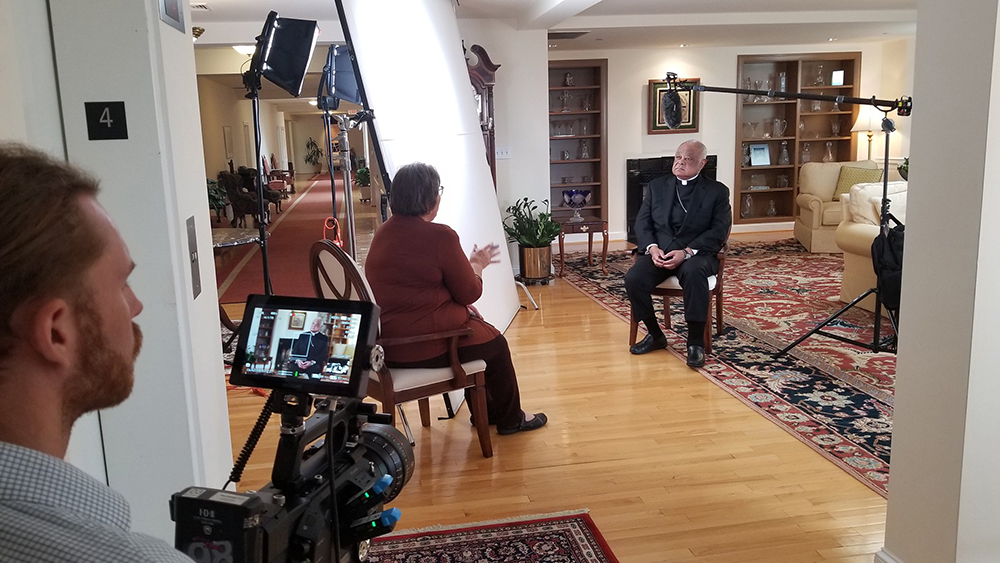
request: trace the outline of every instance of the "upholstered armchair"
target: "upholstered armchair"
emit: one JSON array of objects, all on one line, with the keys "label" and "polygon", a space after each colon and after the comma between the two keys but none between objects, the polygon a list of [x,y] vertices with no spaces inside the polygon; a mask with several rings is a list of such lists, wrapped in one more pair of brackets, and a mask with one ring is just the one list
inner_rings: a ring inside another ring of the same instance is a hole
[{"label": "upholstered armchair", "polygon": [[841,253],[835,241],[835,232],[841,221],[841,206],[834,196],[837,189],[842,167],[846,166],[854,168],[875,169],[879,167],[874,161],[858,161],[856,162],[833,162],[829,163],[811,162],[802,165],[799,172],[799,194],[796,200],[798,214],[794,226],[794,236],[809,251],[815,253]]},{"label": "upholstered armchair", "polygon": [[[871,246],[880,229],[880,221],[883,184],[878,182],[857,184],[852,187],[849,193],[841,196],[840,203],[843,220],[835,231],[835,242],[844,255],[844,267],[840,300],[848,303],[874,286],[876,282],[871,255]],[[905,223],[906,209],[907,181],[891,181],[888,185],[891,214],[901,222]],[[874,297],[870,296],[860,302],[859,306],[870,311],[874,311]]]}]

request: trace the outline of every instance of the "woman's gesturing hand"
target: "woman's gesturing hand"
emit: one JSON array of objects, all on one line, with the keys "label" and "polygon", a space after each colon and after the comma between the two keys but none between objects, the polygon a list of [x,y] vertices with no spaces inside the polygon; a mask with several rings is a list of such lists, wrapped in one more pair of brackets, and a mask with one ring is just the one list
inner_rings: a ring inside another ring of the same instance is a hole
[{"label": "woman's gesturing hand", "polygon": [[476,274],[481,275],[482,270],[487,266],[491,264],[499,263],[499,245],[491,243],[481,249],[475,244],[470,255],[469,260]]}]

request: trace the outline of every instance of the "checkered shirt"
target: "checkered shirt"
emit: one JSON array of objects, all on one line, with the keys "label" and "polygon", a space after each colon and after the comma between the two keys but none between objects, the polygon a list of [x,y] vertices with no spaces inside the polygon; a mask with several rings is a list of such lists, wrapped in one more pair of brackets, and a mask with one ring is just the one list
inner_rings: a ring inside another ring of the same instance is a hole
[{"label": "checkered shirt", "polygon": [[191,563],[190,559],[161,540],[130,531],[130,507],[122,496],[77,468],[59,459],[37,451],[0,441],[0,560],[4,563],[27,563],[152,562]]}]

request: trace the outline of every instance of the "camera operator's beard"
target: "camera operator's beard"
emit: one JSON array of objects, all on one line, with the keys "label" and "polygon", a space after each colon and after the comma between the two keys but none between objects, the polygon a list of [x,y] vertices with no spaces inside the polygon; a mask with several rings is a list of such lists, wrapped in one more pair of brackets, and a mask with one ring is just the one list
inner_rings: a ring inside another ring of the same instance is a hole
[{"label": "camera operator's beard", "polygon": [[113,349],[109,340],[100,328],[103,326],[98,312],[88,303],[75,303],[78,312],[77,328],[81,336],[76,373],[67,382],[64,389],[64,415],[70,426],[79,417],[89,412],[118,405],[130,395],[134,380],[134,364],[142,344],[142,332],[137,324],[132,323],[134,346],[131,359]]}]

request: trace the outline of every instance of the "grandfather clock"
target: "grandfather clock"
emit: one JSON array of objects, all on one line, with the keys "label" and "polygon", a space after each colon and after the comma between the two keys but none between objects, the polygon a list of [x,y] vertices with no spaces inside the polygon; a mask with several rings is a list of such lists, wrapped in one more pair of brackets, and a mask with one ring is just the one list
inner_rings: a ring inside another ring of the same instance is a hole
[{"label": "grandfather clock", "polygon": [[491,170],[495,189],[496,189],[496,153],[494,123],[494,99],[493,92],[496,71],[501,65],[493,63],[484,48],[477,44],[472,46],[466,53],[466,58],[471,82],[478,109],[480,125],[486,150],[486,157]]}]

